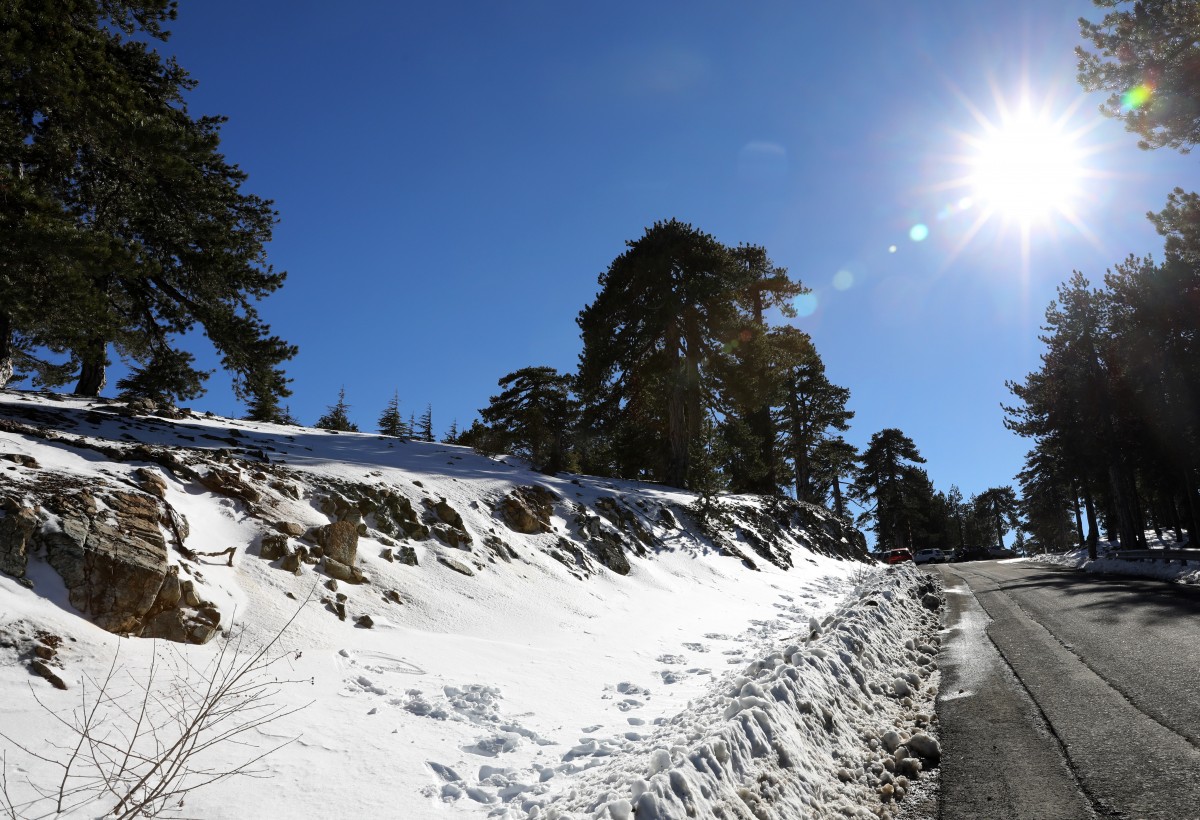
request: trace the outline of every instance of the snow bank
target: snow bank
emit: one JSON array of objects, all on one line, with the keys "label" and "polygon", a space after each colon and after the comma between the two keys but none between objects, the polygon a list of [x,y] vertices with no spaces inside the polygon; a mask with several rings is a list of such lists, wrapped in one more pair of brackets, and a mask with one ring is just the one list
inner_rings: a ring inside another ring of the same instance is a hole
[{"label": "snow bank", "polygon": [[[1152,578],[1186,584],[1200,584],[1200,567],[1194,563],[1182,564],[1158,560],[1154,561],[1121,560],[1106,550],[1112,548],[1108,542],[1102,542],[1100,555],[1096,560],[1089,559],[1087,549],[1078,549],[1063,553],[1047,553],[1020,560],[1031,560],[1094,573],[1128,575]],[[1152,532],[1147,532],[1148,548],[1173,548],[1178,546],[1175,542],[1157,538]]]},{"label": "snow bank", "polygon": [[644,751],[619,757],[573,785],[569,792],[544,803],[529,800],[493,816],[567,820],[592,817],[598,820],[681,820],[688,818],[884,817],[926,765],[936,764],[941,749],[927,732],[939,678],[936,662],[938,618],[928,607],[936,607],[931,578],[908,566],[868,575],[837,610],[786,646],[757,658],[739,674],[721,681],[647,740]]}]

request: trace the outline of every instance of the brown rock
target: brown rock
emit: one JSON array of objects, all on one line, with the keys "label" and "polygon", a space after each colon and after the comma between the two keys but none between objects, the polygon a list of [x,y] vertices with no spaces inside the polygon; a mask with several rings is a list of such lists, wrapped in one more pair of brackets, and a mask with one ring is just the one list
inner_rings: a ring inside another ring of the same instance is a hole
[{"label": "brown rock", "polygon": [[263,535],[261,539],[259,555],[263,560],[272,561],[284,557],[288,552],[288,536],[281,534],[269,534]]},{"label": "brown rock", "polygon": [[165,479],[157,472],[145,467],[137,468],[133,473],[133,479],[142,489],[159,499],[165,499],[166,496],[167,486]]},{"label": "brown rock", "polygon": [[539,486],[525,486],[516,488],[503,498],[497,510],[500,518],[508,527],[516,532],[526,534],[538,534],[551,531],[550,517],[553,511],[553,502],[557,496],[549,490]]},{"label": "brown rock", "polygon": [[19,506],[16,502],[11,502],[0,508],[4,511],[0,514],[0,572],[19,578],[24,576],[29,555],[34,549],[33,539],[38,527],[38,517],[33,509]]},{"label": "brown rock", "polygon": [[284,535],[291,537],[300,537],[307,531],[304,525],[294,522],[276,522],[274,526],[276,530]]},{"label": "brown rock", "polygon": [[359,536],[356,525],[346,521],[338,521],[314,529],[313,534],[316,541],[323,549],[326,557],[347,565],[352,566],[356,561]]},{"label": "brown rock", "polygon": [[353,584],[361,584],[364,580],[364,576],[361,569],[347,565],[335,559],[326,557],[324,565],[325,571],[331,578]]}]

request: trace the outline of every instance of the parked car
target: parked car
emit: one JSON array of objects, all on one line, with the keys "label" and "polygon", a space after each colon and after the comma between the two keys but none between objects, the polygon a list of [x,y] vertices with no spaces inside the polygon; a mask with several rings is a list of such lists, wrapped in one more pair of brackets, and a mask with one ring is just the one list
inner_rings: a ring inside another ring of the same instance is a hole
[{"label": "parked car", "polygon": [[894,549],[885,551],[880,558],[885,563],[891,565],[898,564],[907,561],[912,561],[913,557],[908,549]]},{"label": "parked car", "polygon": [[976,546],[972,547],[966,547],[955,550],[951,559],[953,562],[962,562],[982,560],[988,560],[990,557],[986,548]]},{"label": "parked car", "polygon": [[919,550],[913,554],[913,560],[916,564],[933,563],[945,563],[949,560],[945,553],[940,549],[936,548],[928,548]]}]

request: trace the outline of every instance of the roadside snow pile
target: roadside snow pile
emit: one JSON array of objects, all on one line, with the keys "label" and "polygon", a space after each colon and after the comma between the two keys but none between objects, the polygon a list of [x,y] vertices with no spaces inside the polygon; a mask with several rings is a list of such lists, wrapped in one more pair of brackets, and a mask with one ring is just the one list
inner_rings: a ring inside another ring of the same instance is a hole
[{"label": "roadside snow pile", "polygon": [[[1047,553],[1020,560],[1030,560],[1094,573],[1130,575],[1160,579],[1185,584],[1200,584],[1200,568],[1194,563],[1173,563],[1163,560],[1144,561],[1134,560],[1122,560],[1109,550],[1115,549],[1115,544],[1108,542],[1100,542],[1098,559],[1090,560],[1086,549],[1078,549],[1063,553]],[[1182,547],[1172,539],[1159,538],[1154,532],[1146,532],[1147,546],[1151,549],[1176,549]]]},{"label": "roadside snow pile", "polygon": [[532,800],[491,814],[507,818],[626,820],[682,820],[686,818],[766,818],[888,817],[924,768],[937,765],[941,748],[929,731],[939,678],[936,661],[939,599],[934,578],[906,565],[868,575],[831,616],[810,622],[807,632],[788,645],[754,660],[741,673],[721,680],[648,739],[640,753],[623,755],[578,779],[568,792],[544,804]]}]

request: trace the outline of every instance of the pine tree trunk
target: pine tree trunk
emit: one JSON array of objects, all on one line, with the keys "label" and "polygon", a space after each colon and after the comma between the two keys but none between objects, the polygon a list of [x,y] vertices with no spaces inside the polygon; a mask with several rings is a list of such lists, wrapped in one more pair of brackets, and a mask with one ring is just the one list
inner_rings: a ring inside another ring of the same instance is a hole
[{"label": "pine tree trunk", "polygon": [[1097,558],[1097,549],[1099,533],[1095,507],[1090,488],[1085,484],[1084,487],[1084,498],[1085,508],[1088,525],[1088,532],[1086,538],[1086,545],[1088,550],[1089,558],[1093,560]]},{"label": "pine tree trunk", "polygon": [[840,518],[844,517],[844,508],[842,494],[840,486],[840,477],[835,473],[833,477],[832,487],[834,500],[834,506],[835,514]]},{"label": "pine tree trunk", "polygon": [[1200,530],[1200,515],[1197,510],[1196,497],[1196,488],[1193,473],[1190,467],[1184,466],[1183,473],[1185,496],[1187,500],[1186,510],[1188,518],[1188,546],[1195,547],[1197,534]]},{"label": "pine tree trunk", "polygon": [[778,476],[775,447],[775,429],[769,406],[763,405],[749,414],[747,422],[753,436],[759,444],[759,455],[764,467],[764,472],[751,480],[750,491],[762,495],[774,495],[778,493]]},{"label": "pine tree trunk", "polygon": [[0,389],[4,388],[12,377],[14,370],[13,339],[11,316],[6,312],[0,312]]},{"label": "pine tree trunk", "polygon": [[686,487],[689,460],[687,430],[687,412],[686,367],[683,356],[682,341],[678,336],[677,323],[673,320],[668,324],[667,335],[670,344],[674,345],[675,359],[674,377],[668,400],[667,425],[667,434],[669,451],[666,473],[664,480],[668,486],[680,488]]},{"label": "pine tree trunk", "polygon": [[1107,469],[1110,488],[1113,495],[1113,505],[1116,513],[1118,541],[1121,549],[1133,548],[1137,542],[1134,523],[1131,516],[1130,501],[1124,484],[1125,480],[1123,473],[1115,461],[1110,461]]},{"label": "pine tree trunk", "polygon": [[81,352],[82,364],[79,378],[74,391],[75,395],[98,397],[106,384],[107,346],[104,342],[94,342]]}]

